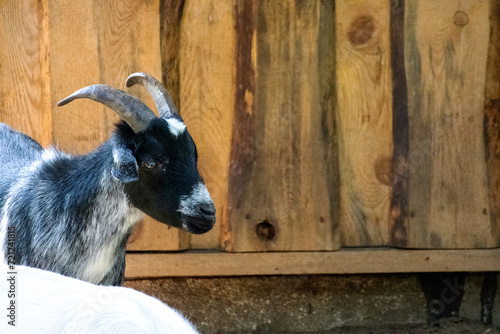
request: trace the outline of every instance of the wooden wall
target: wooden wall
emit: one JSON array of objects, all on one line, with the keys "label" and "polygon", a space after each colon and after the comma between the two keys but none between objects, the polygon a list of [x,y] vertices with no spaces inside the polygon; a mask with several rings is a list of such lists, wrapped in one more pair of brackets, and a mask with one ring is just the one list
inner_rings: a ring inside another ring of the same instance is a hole
[{"label": "wooden wall", "polygon": [[[125,90],[125,79],[131,72],[142,71],[162,79],[170,91],[199,149],[199,169],[217,206],[217,224],[211,232],[197,237],[147,219],[138,227],[129,244],[129,250],[221,249],[236,252],[289,251],[326,251],[349,247],[391,246],[405,248],[491,248],[500,246],[500,6],[496,0],[361,0],[357,1],[309,0],[258,1],[242,0],[133,0],[121,1],[31,0],[21,1],[7,0],[0,3],[0,120],[48,145],[53,144],[68,152],[87,153],[108,137],[116,120],[114,113],[91,101],[78,101],[59,109],[56,102],[83,86],[102,82]],[[152,100],[142,89],[129,89],[153,107]]]}]

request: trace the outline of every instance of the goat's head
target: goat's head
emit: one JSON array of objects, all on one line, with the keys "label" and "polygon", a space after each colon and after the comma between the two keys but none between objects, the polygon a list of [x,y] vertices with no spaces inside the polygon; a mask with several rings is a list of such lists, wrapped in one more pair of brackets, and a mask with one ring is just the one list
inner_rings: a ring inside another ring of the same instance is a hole
[{"label": "goat's head", "polygon": [[111,170],[113,177],[123,183],[125,191],[133,205],[158,221],[196,234],[208,232],[215,222],[215,207],[204,183],[197,170],[197,153],[195,144],[166,89],[152,76],[142,73],[133,73],[127,80],[127,87],[137,84],[144,85],[152,96],[159,112],[160,118],[141,101],[128,93],[106,85],[93,85],[81,89],[59,102],[59,107],[78,98],[88,98],[106,105],[117,113],[123,121],[117,130],[122,144],[113,149],[113,166]]}]

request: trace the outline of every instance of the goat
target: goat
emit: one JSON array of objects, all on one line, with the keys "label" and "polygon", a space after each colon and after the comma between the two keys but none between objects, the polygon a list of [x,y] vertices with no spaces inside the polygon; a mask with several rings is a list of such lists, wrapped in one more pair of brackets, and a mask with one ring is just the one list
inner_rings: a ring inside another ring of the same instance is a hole
[{"label": "goat", "polygon": [[0,297],[2,308],[8,317],[4,315],[0,327],[0,333],[69,333],[73,334],[84,333],[106,334],[113,333],[134,333],[193,334],[198,332],[181,314],[154,298],[130,288],[122,287],[100,286],[44,270],[23,266],[16,266],[12,269],[5,265],[0,265],[2,272],[2,280],[7,279],[7,284],[0,284]]},{"label": "goat", "polygon": [[[152,96],[159,112],[160,118],[140,100],[124,91],[102,84],[82,88],[58,103],[59,107],[79,98],[87,98],[101,103],[115,111],[121,118],[109,140],[87,155],[73,156],[52,148],[44,149],[33,139],[0,123],[0,244],[5,262],[40,268],[101,285],[121,285],[124,276],[126,243],[135,224],[146,214],[163,223],[197,234],[209,231],[215,222],[215,206],[197,169],[197,153],[195,144],[166,89],[153,77],[144,73],[134,73],[127,78],[127,87],[137,84],[144,86]],[[8,240],[9,234],[15,241]]]}]

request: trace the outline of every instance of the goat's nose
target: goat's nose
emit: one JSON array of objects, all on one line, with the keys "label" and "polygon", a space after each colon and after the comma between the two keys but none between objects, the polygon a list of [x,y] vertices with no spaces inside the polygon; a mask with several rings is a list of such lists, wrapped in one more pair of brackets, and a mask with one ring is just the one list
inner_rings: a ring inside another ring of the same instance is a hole
[{"label": "goat's nose", "polygon": [[205,216],[215,216],[216,210],[214,205],[213,202],[207,202],[209,203],[204,203],[200,204],[199,209],[201,213]]}]

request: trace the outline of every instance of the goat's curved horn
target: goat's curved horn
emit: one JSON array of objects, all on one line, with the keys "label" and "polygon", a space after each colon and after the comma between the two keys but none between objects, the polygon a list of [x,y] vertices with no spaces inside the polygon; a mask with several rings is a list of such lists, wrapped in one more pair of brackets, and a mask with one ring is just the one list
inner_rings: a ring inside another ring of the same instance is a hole
[{"label": "goat's curved horn", "polygon": [[69,96],[58,102],[57,106],[62,106],[78,98],[88,98],[105,105],[117,113],[132,129],[136,133],[137,133],[146,129],[152,119],[156,118],[156,116],[152,110],[144,103],[135,97],[119,89],[109,86],[101,84],[97,84],[82,88]]},{"label": "goat's curved horn", "polygon": [[155,103],[161,118],[162,117],[169,117],[169,115],[178,113],[172,98],[167,91],[163,85],[156,79],[150,75],[142,72],[138,72],[130,75],[127,79],[126,84],[128,88],[136,84],[140,84],[146,88],[152,97]]}]

